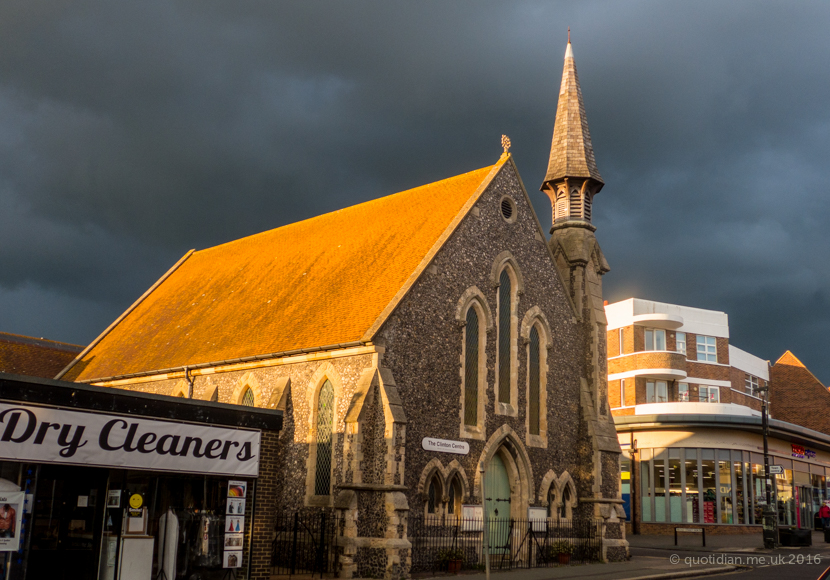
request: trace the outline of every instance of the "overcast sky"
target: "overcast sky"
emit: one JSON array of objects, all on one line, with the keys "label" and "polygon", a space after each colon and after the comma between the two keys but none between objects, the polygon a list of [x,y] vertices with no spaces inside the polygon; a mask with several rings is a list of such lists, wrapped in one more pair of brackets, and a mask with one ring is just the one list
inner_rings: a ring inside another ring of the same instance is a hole
[{"label": "overcast sky", "polygon": [[594,204],[598,238],[612,269],[604,278],[606,299],[613,302],[632,296],[728,312],[732,344],[773,362],[789,348],[825,383],[830,382],[830,296],[828,184],[830,180],[830,2],[622,2],[384,1],[374,2],[229,2],[150,0],[139,2],[4,0],[0,5],[0,330],[87,345],[191,247],[199,249],[491,164],[499,158],[501,133],[511,136],[514,156],[544,227],[551,223],[549,201],[538,190],[546,168],[569,25],[598,166],[606,184]]}]

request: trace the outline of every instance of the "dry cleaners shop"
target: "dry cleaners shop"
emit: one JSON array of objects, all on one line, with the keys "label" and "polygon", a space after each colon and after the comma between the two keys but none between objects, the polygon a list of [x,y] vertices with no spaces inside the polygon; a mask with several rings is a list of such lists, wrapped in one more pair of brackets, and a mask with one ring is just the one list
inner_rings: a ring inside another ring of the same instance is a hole
[{"label": "dry cleaners shop", "polygon": [[85,580],[214,579],[247,577],[254,547],[251,539],[256,517],[256,490],[260,467],[263,435],[281,429],[281,412],[0,374],[0,580],[49,579]]}]

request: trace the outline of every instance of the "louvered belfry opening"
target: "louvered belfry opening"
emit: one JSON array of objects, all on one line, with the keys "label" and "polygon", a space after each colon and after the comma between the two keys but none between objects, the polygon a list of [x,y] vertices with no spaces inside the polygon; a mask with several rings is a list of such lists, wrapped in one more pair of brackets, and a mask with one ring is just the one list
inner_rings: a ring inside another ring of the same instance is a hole
[{"label": "louvered belfry opening", "polygon": [[529,417],[529,430],[532,435],[540,435],[540,343],[538,331],[535,326],[531,328],[529,347],[529,391],[528,395]]},{"label": "louvered belfry opening", "polygon": [[585,201],[584,206],[584,216],[585,220],[589,222],[591,221],[591,217],[592,199],[590,194],[586,193]]},{"label": "louvered belfry opening", "polygon": [[499,295],[498,362],[499,367],[498,384],[498,401],[504,403],[510,403],[511,347],[511,279],[506,269],[500,274]]},{"label": "louvered belfry opening", "polygon": [[465,375],[464,396],[465,406],[464,419],[465,425],[477,425],[478,388],[479,376],[479,324],[477,312],[471,307],[467,310],[465,330]]},{"label": "louvered belfry opening", "polygon": [[334,396],[333,387],[330,381],[326,380],[319,394],[317,418],[317,447],[315,481],[315,495],[330,495],[332,448],[332,437],[334,410]]},{"label": "louvered belfry opening", "polygon": [[570,217],[575,218],[581,217],[582,213],[582,207],[580,191],[575,188],[570,191]]}]

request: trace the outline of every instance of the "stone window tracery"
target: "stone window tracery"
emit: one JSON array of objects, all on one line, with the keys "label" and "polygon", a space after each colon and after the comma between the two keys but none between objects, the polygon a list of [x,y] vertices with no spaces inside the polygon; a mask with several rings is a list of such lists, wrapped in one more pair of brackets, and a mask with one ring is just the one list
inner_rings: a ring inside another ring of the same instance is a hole
[{"label": "stone window tracery", "polygon": [[512,298],[512,286],[510,276],[505,267],[500,276],[498,299],[498,402],[511,404],[511,376],[512,366],[511,362],[512,338],[511,310]]},{"label": "stone window tracery", "polygon": [[478,411],[479,361],[480,357],[479,338],[479,318],[475,308],[471,307],[467,310],[465,330],[464,383],[464,424],[468,426],[476,426],[478,422]]},{"label": "stone window tracery", "polygon": [[252,407],[255,406],[255,398],[253,390],[249,386],[244,392],[241,398],[240,404],[244,406],[248,406]]},{"label": "stone window tracery", "polygon": [[318,399],[316,418],[316,453],[314,487],[314,495],[323,496],[330,495],[331,491],[332,439],[334,415],[334,390],[330,381],[326,380],[321,388]]}]

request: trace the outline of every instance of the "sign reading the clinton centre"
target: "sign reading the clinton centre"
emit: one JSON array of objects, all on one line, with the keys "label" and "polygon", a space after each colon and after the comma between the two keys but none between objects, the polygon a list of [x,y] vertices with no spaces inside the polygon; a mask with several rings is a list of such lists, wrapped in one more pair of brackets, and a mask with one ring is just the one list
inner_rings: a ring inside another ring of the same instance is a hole
[{"label": "sign reading the clinton centre", "polygon": [[469,444],[465,442],[459,441],[447,440],[431,438],[423,438],[422,443],[422,449],[429,451],[435,451],[458,454],[465,455],[469,453]]},{"label": "sign reading the clinton centre", "polygon": [[258,476],[260,431],[237,429],[124,416],[81,412],[49,407],[40,407],[0,403],[0,459],[34,462],[44,462],[205,474]]}]

